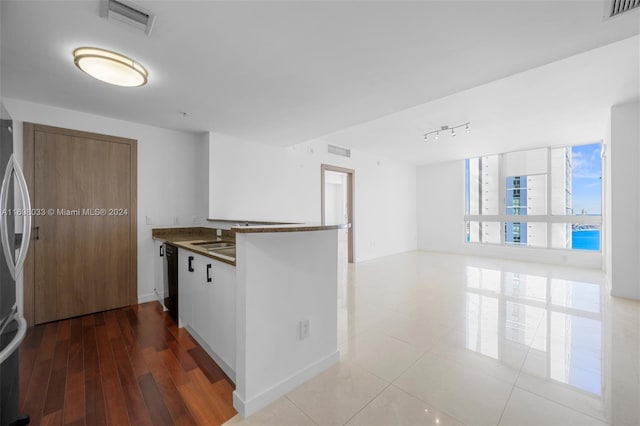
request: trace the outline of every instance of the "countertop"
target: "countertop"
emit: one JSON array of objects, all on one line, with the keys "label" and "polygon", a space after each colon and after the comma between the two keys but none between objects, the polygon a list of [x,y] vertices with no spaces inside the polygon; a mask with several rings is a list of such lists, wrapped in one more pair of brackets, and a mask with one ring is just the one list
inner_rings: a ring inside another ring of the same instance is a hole
[{"label": "countertop", "polygon": [[265,224],[245,226],[235,226],[228,230],[221,230],[221,236],[217,235],[217,229],[204,227],[176,228],[156,228],[152,229],[152,239],[172,244],[176,246],[210,258],[235,266],[236,262],[236,258],[207,250],[198,245],[207,242],[228,242],[235,243],[235,233],[266,233],[319,231],[350,228],[351,224],[331,225],[307,224],[281,224]]},{"label": "countertop", "polygon": [[195,227],[191,228],[156,228],[152,229],[152,239],[168,243],[176,246],[230,265],[235,266],[235,257],[232,257],[209,251],[197,245],[197,243],[214,242],[230,242],[235,243],[235,239],[232,232],[225,230],[222,231],[222,236],[217,236],[216,229],[201,227]]},{"label": "countertop", "polygon": [[208,222],[228,223],[233,224],[228,228],[234,232],[243,233],[258,233],[281,232],[295,232],[318,231],[337,229],[343,229],[350,228],[351,224],[328,225],[324,225],[317,223],[303,223],[281,222],[256,221],[250,220],[223,219],[209,218]]},{"label": "countertop", "polygon": [[245,226],[231,227],[232,230],[237,233],[264,233],[287,232],[296,232],[319,231],[350,228],[351,224],[329,225],[303,224],[278,224],[274,225],[261,225]]}]

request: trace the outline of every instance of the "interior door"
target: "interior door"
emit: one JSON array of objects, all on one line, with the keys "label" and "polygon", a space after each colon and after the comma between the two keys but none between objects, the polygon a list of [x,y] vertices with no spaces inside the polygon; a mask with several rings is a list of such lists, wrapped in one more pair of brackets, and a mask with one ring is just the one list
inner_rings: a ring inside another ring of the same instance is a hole
[{"label": "interior door", "polygon": [[33,207],[35,211],[33,237],[33,291],[35,324],[121,307],[135,303],[137,298],[136,263],[136,142],[131,140],[35,125],[33,131],[24,133],[33,135]]},{"label": "interior door", "polygon": [[349,263],[353,263],[354,259],[354,198],[353,194],[354,186],[354,170],[323,164],[321,166],[321,216],[322,224],[327,225],[335,225],[348,223],[352,226],[344,230],[339,230],[338,237],[338,250],[339,260],[345,258]]}]

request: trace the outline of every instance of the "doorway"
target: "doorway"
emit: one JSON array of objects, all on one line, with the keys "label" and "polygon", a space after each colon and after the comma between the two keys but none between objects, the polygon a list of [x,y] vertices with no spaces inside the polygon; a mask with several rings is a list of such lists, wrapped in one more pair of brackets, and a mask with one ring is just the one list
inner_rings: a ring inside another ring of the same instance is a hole
[{"label": "doorway", "polygon": [[349,263],[353,263],[354,255],[354,195],[354,170],[323,164],[321,166],[321,218],[323,225],[334,225],[348,223],[351,225],[348,229],[339,230],[338,243],[338,248],[339,260],[345,259]]}]

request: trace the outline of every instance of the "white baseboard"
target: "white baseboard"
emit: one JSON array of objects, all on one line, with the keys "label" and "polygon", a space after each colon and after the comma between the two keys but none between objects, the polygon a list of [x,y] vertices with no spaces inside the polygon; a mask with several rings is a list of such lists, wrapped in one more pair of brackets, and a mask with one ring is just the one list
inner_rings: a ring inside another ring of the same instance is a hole
[{"label": "white baseboard", "polygon": [[138,304],[146,303],[148,302],[155,301],[159,301],[157,296],[154,292],[146,294],[142,295],[138,294]]},{"label": "white baseboard", "polygon": [[185,325],[185,328],[189,333],[200,345],[215,362],[235,384],[235,371],[215,353],[200,335],[192,329],[189,325]]},{"label": "white baseboard", "polygon": [[158,289],[154,289],[154,292],[158,301],[162,305],[163,311],[168,311],[167,307],[164,304],[164,295],[160,295],[157,290]]},{"label": "white baseboard", "polygon": [[242,417],[247,417],[253,414],[310,379],[338,362],[341,354],[337,351],[332,354],[309,366],[295,373],[279,383],[247,401],[244,401],[238,394],[236,389],[233,394],[233,403],[234,407]]}]

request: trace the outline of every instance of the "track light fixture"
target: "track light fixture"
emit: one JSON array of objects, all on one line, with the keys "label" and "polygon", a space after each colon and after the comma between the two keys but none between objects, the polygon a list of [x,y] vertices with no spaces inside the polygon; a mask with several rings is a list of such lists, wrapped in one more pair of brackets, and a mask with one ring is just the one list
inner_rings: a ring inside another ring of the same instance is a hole
[{"label": "track light fixture", "polygon": [[451,136],[455,138],[456,134],[455,129],[463,127],[465,128],[466,133],[470,133],[470,121],[462,124],[454,126],[448,126],[446,125],[442,126],[438,129],[424,133],[423,137],[425,142],[428,142],[429,135],[435,134],[434,139],[438,141],[441,132],[451,130]]}]

